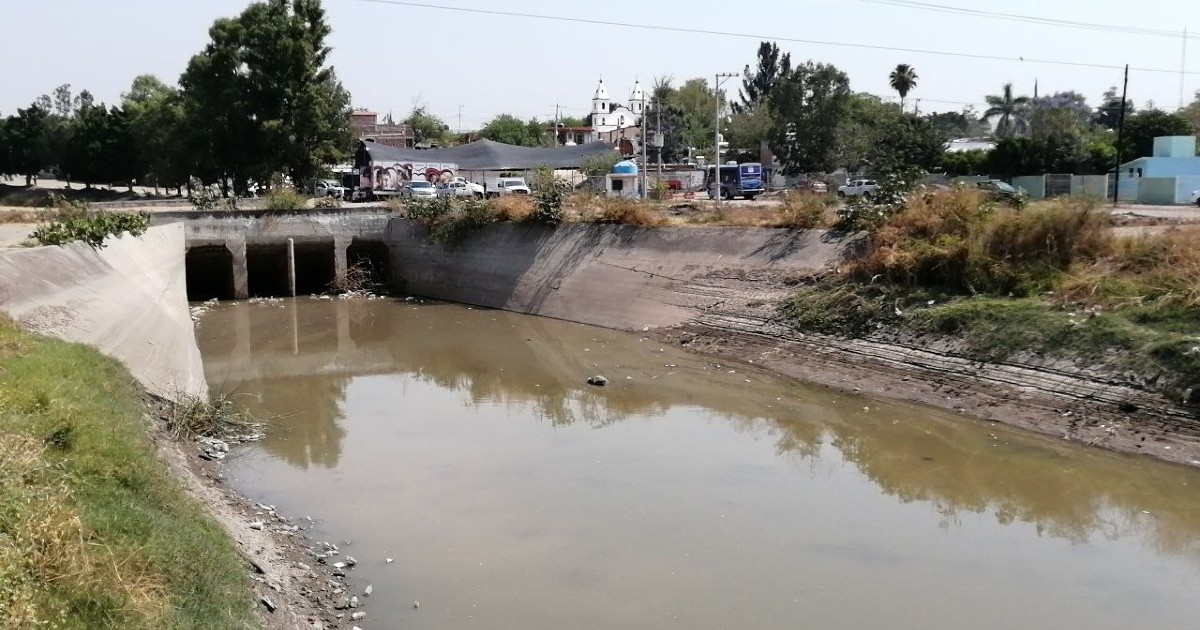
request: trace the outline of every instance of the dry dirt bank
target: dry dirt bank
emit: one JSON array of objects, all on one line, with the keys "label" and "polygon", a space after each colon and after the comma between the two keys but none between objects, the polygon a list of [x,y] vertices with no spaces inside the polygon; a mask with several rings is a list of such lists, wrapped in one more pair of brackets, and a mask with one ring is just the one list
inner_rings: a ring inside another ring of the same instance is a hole
[{"label": "dry dirt bank", "polygon": [[1145,455],[1180,464],[1200,466],[1200,421],[1195,411],[1173,403],[1124,375],[1100,373],[1066,361],[1024,357],[1009,363],[981,363],[955,351],[954,340],[900,335],[884,330],[860,340],[798,333],[777,318],[778,305],[793,292],[793,277],[767,271],[748,274],[715,272],[679,287],[679,295],[723,297],[688,322],[656,331],[657,338],[699,352],[750,362],[782,374],[826,386],[848,389],[887,399],[916,402],[1014,426],[1084,445]]}]

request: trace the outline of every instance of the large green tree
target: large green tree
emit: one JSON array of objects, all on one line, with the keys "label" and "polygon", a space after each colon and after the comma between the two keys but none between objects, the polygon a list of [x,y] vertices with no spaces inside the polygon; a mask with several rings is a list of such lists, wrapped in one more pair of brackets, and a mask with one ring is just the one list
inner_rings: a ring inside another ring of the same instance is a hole
[{"label": "large green tree", "polygon": [[1028,113],[1030,98],[1026,96],[1015,96],[1012,83],[1008,83],[1003,86],[1001,94],[985,96],[985,100],[990,107],[983,114],[984,120],[989,121],[996,120],[996,136],[1002,138],[1011,138],[1025,133],[1028,128]]},{"label": "large green tree", "polygon": [[753,69],[747,63],[743,72],[742,88],[739,93],[740,101],[730,104],[734,114],[740,114],[753,110],[761,103],[765,103],[776,85],[791,72],[791,62],[790,53],[782,53],[775,42],[762,41],[757,52],[757,66]]},{"label": "large green tree", "polygon": [[1127,117],[1136,111],[1132,100],[1123,100],[1114,85],[1108,89],[1101,98],[1101,103],[1097,108],[1093,117],[1094,124],[1105,129],[1114,130],[1118,129],[1122,108]]},{"label": "large green tree", "polygon": [[13,173],[25,175],[27,186],[31,186],[38,173],[50,165],[48,151],[49,114],[44,102],[24,109],[19,109],[17,114],[8,118],[5,125],[6,142],[9,146],[7,152],[8,169]]},{"label": "large green tree", "polygon": [[1029,132],[1032,137],[1043,139],[1052,137],[1081,139],[1091,128],[1093,111],[1082,94],[1068,91],[1031,99],[1029,103],[1028,112]]},{"label": "large green tree", "polygon": [[510,114],[499,114],[480,129],[479,134],[482,138],[511,145],[532,147],[539,146],[543,143],[544,131],[537,120],[523,121]]},{"label": "large green tree", "polygon": [[1200,91],[1197,91],[1193,101],[1178,112],[1182,116],[1190,121],[1196,134],[1200,134]]},{"label": "large green tree", "polygon": [[415,106],[403,122],[412,130],[416,144],[429,145],[444,145],[450,142],[450,128],[443,120],[428,112],[424,106]]},{"label": "large green tree", "polygon": [[1119,147],[1123,161],[1152,155],[1154,138],[1162,136],[1192,135],[1196,132],[1191,121],[1181,114],[1171,113],[1156,109],[1147,109],[1126,117],[1123,137]]},{"label": "large green tree", "polygon": [[791,175],[816,172],[827,172],[835,169],[837,160],[838,131],[849,112],[851,94],[847,75],[832,65],[816,63],[809,61],[795,67],[772,91],[769,102],[777,123],[771,136],[770,147],[782,166],[785,174]]},{"label": "large green tree", "polygon": [[152,75],[142,75],[135,78],[128,92],[122,95],[122,108],[128,117],[130,136],[135,148],[137,177],[158,189],[160,185],[175,187],[182,185],[188,176],[183,134],[184,107],[181,95],[177,89],[166,84]]},{"label": "large green tree", "polygon": [[904,111],[906,96],[917,86],[919,77],[914,68],[907,64],[898,64],[889,75],[889,86],[898,93],[901,99],[900,106],[901,110]]},{"label": "large green tree", "polygon": [[325,43],[331,31],[319,0],[268,0],[251,4],[238,17],[218,19],[209,31],[211,41],[203,51],[192,58],[181,80],[186,124],[195,126],[188,146],[195,151],[193,170],[206,182],[231,180],[238,192],[244,191],[249,178],[265,181],[273,172],[287,172],[297,185],[319,174],[323,165],[344,159],[350,143],[349,118],[349,96],[327,61],[331,49]]}]

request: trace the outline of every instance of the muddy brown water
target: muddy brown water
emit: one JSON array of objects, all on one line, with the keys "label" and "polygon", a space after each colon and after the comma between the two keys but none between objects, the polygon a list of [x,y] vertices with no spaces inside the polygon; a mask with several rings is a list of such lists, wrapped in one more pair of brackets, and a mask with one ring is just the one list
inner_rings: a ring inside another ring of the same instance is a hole
[{"label": "muddy brown water", "polygon": [[[1065,444],[929,409],[884,403],[773,376],[750,365],[723,364],[632,335],[546,319],[444,304],[304,298],[275,304],[221,304],[203,316],[198,333],[210,384],[272,422],[269,440],[235,453],[230,462],[233,482],[242,492],[287,514],[321,519],[317,536],[338,542],[361,562],[352,574],[357,588],[374,585],[364,629],[850,628],[937,629],[1198,627],[1200,617],[1200,472]],[[598,390],[583,383],[592,374],[605,374],[611,386]]]}]

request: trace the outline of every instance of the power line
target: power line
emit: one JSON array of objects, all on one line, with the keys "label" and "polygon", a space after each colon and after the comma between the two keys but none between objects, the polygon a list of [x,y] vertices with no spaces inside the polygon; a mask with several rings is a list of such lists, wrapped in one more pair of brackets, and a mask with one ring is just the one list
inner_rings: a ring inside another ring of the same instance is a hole
[{"label": "power line", "polygon": [[[623,22],[528,13],[475,8],[455,7],[428,3],[397,0],[352,0],[357,2],[401,6],[455,12],[575,23],[647,30],[730,37],[825,46],[953,57],[960,58],[1088,68],[1111,70],[1123,70],[1125,66],[1094,63],[981,54],[943,51],[798,38],[794,38],[716,30]],[[1130,70],[1155,73],[1180,74],[1179,70],[1156,68],[1130,67]],[[1197,70],[1183,73],[1190,75],[1200,75]]]},{"label": "power line", "polygon": [[1183,37],[1190,39],[1200,39],[1200,36],[1187,36],[1178,31],[1114,25],[1007,13],[958,7],[911,0],[858,0],[865,3],[915,9],[934,12],[949,13],[978,17],[996,19],[1051,26],[1103,31],[1128,34],[1171,38],[1176,39]]}]

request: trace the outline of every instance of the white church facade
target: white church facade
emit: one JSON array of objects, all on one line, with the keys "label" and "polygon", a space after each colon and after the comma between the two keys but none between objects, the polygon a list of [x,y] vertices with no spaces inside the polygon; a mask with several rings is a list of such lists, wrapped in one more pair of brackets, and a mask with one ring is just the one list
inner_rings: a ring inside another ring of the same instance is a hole
[{"label": "white church facade", "polygon": [[640,138],[640,126],[646,111],[646,97],[639,81],[636,80],[627,104],[612,101],[602,79],[595,92],[592,103],[591,124],[591,141],[617,142],[621,138]]}]

